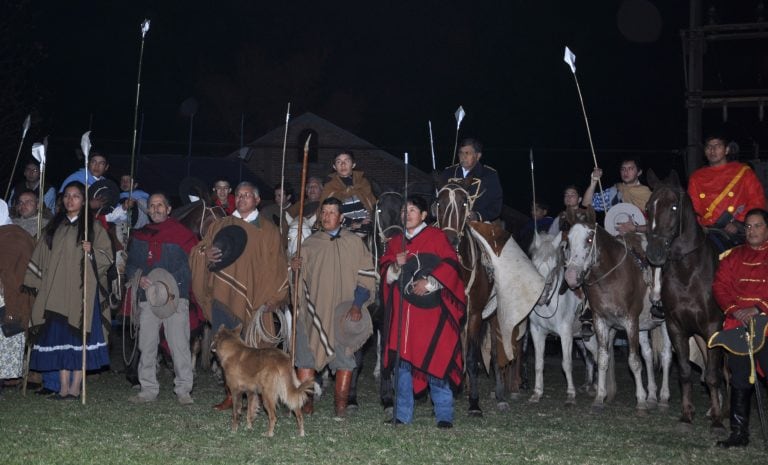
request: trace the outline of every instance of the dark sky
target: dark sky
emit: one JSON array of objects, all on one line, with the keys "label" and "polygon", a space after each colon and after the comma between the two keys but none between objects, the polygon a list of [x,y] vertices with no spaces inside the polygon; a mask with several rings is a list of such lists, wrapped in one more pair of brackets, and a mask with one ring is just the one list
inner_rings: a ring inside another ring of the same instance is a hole
[{"label": "dark sky", "polygon": [[[519,205],[529,199],[528,146],[536,150],[538,188],[559,208],[561,187],[569,182],[585,183],[592,161],[573,77],[561,58],[566,44],[577,54],[577,73],[585,100],[600,164],[607,168],[611,182],[620,156],[639,153],[663,171],[681,160],[672,153],[685,146],[684,81],[680,30],[688,24],[688,0],[505,1],[459,2],[426,0],[415,2],[257,2],[246,0],[111,2],[72,0],[35,2],[31,31],[46,53],[35,76],[39,79],[38,132],[51,135],[51,153],[63,149],[68,156],[92,118],[93,140],[129,154],[140,40],[139,25],[146,16],[152,20],[143,62],[141,109],[145,115],[143,152],[185,152],[190,120],[179,113],[181,103],[192,96],[200,103],[195,118],[195,154],[226,154],[239,146],[241,115],[245,114],[245,142],[283,124],[286,104],[290,100],[294,117],[309,110],[398,155],[407,150],[417,165],[431,170],[426,122],[432,119],[439,166],[449,163],[455,132],[454,110],[461,104],[467,111],[460,136],[476,136],[485,143],[484,161],[502,171],[508,202]],[[643,37],[641,42],[626,36],[633,31]]]}]

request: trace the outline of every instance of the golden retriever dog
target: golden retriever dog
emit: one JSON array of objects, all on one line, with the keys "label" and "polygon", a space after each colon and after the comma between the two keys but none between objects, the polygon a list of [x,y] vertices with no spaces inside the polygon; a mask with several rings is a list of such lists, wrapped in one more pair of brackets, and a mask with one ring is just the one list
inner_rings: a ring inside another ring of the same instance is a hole
[{"label": "golden retriever dog", "polygon": [[277,400],[283,402],[295,415],[300,436],[304,436],[304,422],[301,408],[307,400],[307,394],[313,390],[314,379],[299,383],[291,362],[290,356],[279,349],[271,348],[258,349],[246,346],[240,337],[241,325],[231,330],[221,325],[214,337],[211,348],[216,354],[224,371],[226,383],[231,392],[233,403],[232,412],[233,416],[231,430],[237,432],[242,399],[244,392],[248,398],[247,419],[247,428],[252,430],[254,417],[259,407],[259,395],[261,395],[263,406],[267,413],[269,422],[266,437],[272,437],[277,419],[276,412]]}]

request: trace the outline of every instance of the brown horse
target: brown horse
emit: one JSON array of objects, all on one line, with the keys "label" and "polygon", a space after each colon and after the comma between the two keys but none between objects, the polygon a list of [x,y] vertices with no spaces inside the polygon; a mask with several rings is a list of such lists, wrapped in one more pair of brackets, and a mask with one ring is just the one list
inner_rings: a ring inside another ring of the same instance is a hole
[{"label": "brown horse", "polygon": [[[574,214],[569,214],[569,222],[573,224],[568,234],[568,243],[565,279],[571,288],[582,286],[594,316],[594,326],[598,344],[598,382],[597,393],[591,408],[598,412],[602,410],[608,394],[606,389],[612,357],[613,340],[618,329],[624,329],[627,335],[629,350],[629,366],[634,376],[638,411],[643,412],[656,403],[656,385],[654,377],[653,361],[647,332],[660,324],[651,321],[650,314],[649,289],[644,276],[641,261],[626,238],[615,238],[592,220],[588,223],[578,222]],[[669,344],[664,343],[666,353],[661,357],[664,364],[664,377],[660,396],[662,404],[667,404],[669,396],[668,372],[671,356]],[[643,388],[642,369],[639,352],[639,345],[643,346],[642,354],[646,364],[648,391]]]},{"label": "brown horse", "polygon": [[173,210],[171,216],[188,228],[199,238],[203,237],[207,231],[208,227],[217,219],[225,217],[227,213],[220,206],[212,205],[202,200],[198,200]]},{"label": "brown horse", "polygon": [[[464,337],[465,368],[469,382],[469,415],[474,416],[482,416],[482,410],[479,404],[478,374],[482,361],[481,349],[484,333],[488,328],[484,323],[483,314],[486,307],[495,306],[494,285],[493,273],[482,262],[483,250],[470,232],[468,222],[473,200],[469,194],[470,180],[453,180],[439,190],[436,205],[437,224],[444,232],[456,250],[460,260],[462,278],[466,286],[467,302],[467,318]],[[502,371],[496,367],[496,394],[498,409],[508,409]],[[488,319],[489,325],[497,318],[495,311]],[[500,331],[493,331],[494,341]],[[493,327],[498,328],[498,322]]]},{"label": "brown horse", "polygon": [[[718,262],[716,253],[704,231],[697,223],[691,201],[681,186],[675,171],[663,183],[650,171],[647,178],[654,191],[647,204],[648,218],[648,235],[647,259],[661,274],[661,290],[655,289],[651,300],[660,300],[665,310],[665,318],[672,342],[677,355],[682,391],[682,414],[680,421],[685,425],[691,426],[694,412],[691,396],[691,367],[689,363],[689,337],[696,336],[701,348],[713,333],[722,329],[723,314],[713,297],[712,284]],[[705,380],[709,389],[711,429],[723,429],[721,400],[723,355],[721,349],[708,349],[705,359]]]}]

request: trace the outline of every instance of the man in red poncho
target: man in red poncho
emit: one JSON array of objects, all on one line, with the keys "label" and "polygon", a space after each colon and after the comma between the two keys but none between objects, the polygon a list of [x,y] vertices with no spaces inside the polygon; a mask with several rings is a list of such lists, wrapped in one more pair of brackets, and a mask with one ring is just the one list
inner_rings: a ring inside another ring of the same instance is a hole
[{"label": "man in red poncho", "polygon": [[[768,211],[761,209],[752,209],[745,216],[746,244],[742,245],[730,250],[726,257],[722,259],[713,281],[713,293],[716,300],[725,313],[724,330],[748,324],[755,315],[768,313],[768,225]],[[728,353],[728,366],[731,372],[731,400],[730,417],[731,435],[727,440],[718,442],[719,447],[740,447],[748,445],[750,404],[753,388],[748,379],[751,370],[750,357],[737,355]],[[760,373],[764,376],[768,369],[768,350],[764,347],[753,355]]]},{"label": "man in red poncho", "polygon": [[696,170],[689,179],[688,190],[699,224],[704,227],[722,231],[727,237],[722,249],[726,249],[732,245],[744,243],[744,230],[743,225],[746,213],[754,208],[766,208],[766,201],[763,187],[753,170],[746,164],[736,161],[730,161],[728,157],[735,157],[738,150],[736,144],[730,143],[722,136],[710,136],[705,141],[704,153],[710,165]]},{"label": "man in red poncho", "polygon": [[[398,352],[400,361],[397,374],[397,401],[395,422],[410,424],[413,418],[414,393],[421,393],[429,386],[438,428],[449,428],[453,426],[453,399],[452,388],[457,388],[461,381],[463,369],[460,335],[466,309],[465,289],[459,273],[460,266],[456,253],[441,230],[424,223],[428,213],[428,203],[421,197],[411,196],[406,201],[406,238],[404,251],[402,235],[392,237],[379,265],[383,279],[383,300],[391,318],[386,343],[385,364],[392,368]],[[401,280],[405,282],[403,298],[400,298]]]}]

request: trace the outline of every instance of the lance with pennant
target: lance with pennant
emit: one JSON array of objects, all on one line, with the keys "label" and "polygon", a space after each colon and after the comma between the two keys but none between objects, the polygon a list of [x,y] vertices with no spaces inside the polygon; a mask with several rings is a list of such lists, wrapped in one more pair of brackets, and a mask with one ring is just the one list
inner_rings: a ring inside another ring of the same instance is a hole
[{"label": "lance with pennant", "polygon": [[[81,399],[83,406],[86,402],[86,372],[87,324],[87,273],[90,253],[86,252],[84,248],[84,261],[82,281],[83,286],[83,303],[82,336],[82,385]],[[86,131],[81,138],[81,148],[84,156],[85,172],[85,203],[83,223],[84,231],[84,242],[89,242],[89,182],[90,174],[88,170],[90,149],[91,150],[90,131]]]},{"label": "lance with pennant", "polygon": [[15,174],[15,172],[26,135],[30,127],[31,121],[31,116],[32,115],[28,114],[24,121],[23,126],[22,136],[14,163],[12,171],[9,179],[7,188],[3,199],[9,200],[9,195]]},{"label": "lance with pennant", "polygon": [[[593,159],[594,168],[598,168],[594,146],[590,128],[582,94],[576,74],[576,64],[575,66],[576,56],[566,45],[564,55],[564,62],[569,65],[575,82],[582,111],[586,127],[588,138]],[[604,198],[603,188],[600,180],[598,178],[598,184],[602,198]]]},{"label": "lance with pennant", "polygon": [[[145,19],[142,23],[140,28],[141,34],[141,39],[136,88],[132,141],[130,168],[130,186],[128,202],[132,201],[133,197],[133,191],[135,183],[135,161],[137,141],[138,115],[138,110],[140,98],[141,84],[141,77],[145,39],[150,27],[150,19]],[[131,226],[131,214],[128,210],[127,237],[130,237]]]},{"label": "lance with pennant", "polygon": [[459,106],[455,113],[455,117],[457,125],[456,126],[455,142],[454,145],[452,165],[455,164],[458,139],[459,132],[462,120],[463,120],[466,114],[462,106]]}]

